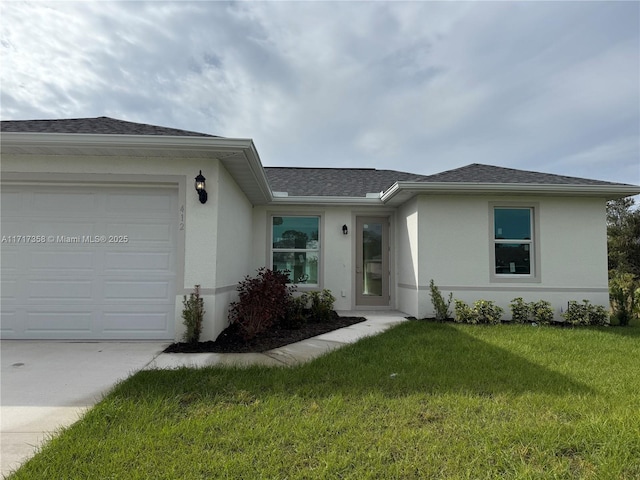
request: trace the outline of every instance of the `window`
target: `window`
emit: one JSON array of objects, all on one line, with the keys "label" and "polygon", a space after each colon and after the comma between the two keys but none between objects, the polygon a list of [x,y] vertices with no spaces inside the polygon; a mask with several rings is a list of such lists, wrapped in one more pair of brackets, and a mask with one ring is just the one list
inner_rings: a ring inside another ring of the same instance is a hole
[{"label": "window", "polygon": [[493,248],[494,274],[501,276],[531,276],[535,275],[533,208],[494,207],[493,214],[494,233],[493,238]]},{"label": "window", "polygon": [[319,236],[320,216],[272,216],[272,269],[279,271],[288,271],[290,283],[315,285],[319,284],[318,272],[320,251]]}]

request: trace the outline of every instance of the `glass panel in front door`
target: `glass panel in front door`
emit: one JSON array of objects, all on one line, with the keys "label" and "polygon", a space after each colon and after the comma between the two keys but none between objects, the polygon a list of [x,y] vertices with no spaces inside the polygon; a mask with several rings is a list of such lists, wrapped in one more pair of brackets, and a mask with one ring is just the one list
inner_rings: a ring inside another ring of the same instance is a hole
[{"label": "glass panel in front door", "polygon": [[363,223],[362,238],[362,289],[361,294],[365,296],[383,296],[383,223]]}]

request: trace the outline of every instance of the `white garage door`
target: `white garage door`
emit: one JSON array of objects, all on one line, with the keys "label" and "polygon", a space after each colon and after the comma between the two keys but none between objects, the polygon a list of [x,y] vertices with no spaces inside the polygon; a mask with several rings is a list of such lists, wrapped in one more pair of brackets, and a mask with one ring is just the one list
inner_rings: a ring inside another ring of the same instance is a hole
[{"label": "white garage door", "polygon": [[165,188],[50,187],[16,186],[2,187],[1,222],[2,338],[11,339],[174,339],[177,219],[177,190]]}]

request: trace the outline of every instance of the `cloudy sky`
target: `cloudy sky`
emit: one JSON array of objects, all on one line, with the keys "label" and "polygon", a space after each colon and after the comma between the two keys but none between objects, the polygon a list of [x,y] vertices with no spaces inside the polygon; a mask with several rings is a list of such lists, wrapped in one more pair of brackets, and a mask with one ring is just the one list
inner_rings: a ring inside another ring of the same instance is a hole
[{"label": "cloudy sky", "polygon": [[386,168],[429,174],[475,162],[628,183],[640,184],[640,2],[241,2],[31,2],[3,1],[0,7],[1,119],[43,119],[105,116],[232,137],[252,138],[266,166],[334,166]]}]

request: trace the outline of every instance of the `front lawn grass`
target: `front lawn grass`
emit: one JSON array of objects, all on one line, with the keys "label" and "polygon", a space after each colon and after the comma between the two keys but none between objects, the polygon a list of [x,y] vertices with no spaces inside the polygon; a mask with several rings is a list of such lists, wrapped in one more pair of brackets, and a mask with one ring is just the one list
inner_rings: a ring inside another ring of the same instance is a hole
[{"label": "front lawn grass", "polygon": [[640,327],[566,329],[521,325],[475,326],[413,321],[324,356],[308,364],[293,368],[216,368],[140,372],[119,385],[83,419],[57,436],[15,474],[15,479],[191,479],[222,478],[242,479],[413,478],[564,478],[625,479],[640,478]]}]

